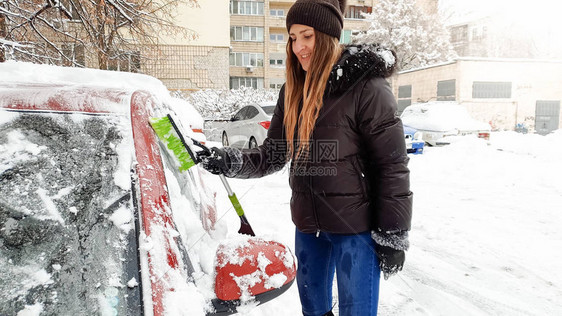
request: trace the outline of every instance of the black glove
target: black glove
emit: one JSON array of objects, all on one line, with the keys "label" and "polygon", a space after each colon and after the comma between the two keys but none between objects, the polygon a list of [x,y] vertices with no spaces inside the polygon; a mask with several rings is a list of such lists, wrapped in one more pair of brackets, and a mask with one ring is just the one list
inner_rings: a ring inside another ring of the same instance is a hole
[{"label": "black glove", "polygon": [[197,152],[197,156],[200,161],[203,168],[212,173],[217,175],[222,174],[227,174],[231,168],[231,164],[229,156],[225,150],[216,147],[212,147],[211,149]]},{"label": "black glove", "polygon": [[402,270],[405,260],[405,251],[401,250],[397,250],[391,247],[383,246],[376,244],[376,252],[379,259],[379,263],[380,269],[383,273],[385,281],[391,276],[397,273]]}]

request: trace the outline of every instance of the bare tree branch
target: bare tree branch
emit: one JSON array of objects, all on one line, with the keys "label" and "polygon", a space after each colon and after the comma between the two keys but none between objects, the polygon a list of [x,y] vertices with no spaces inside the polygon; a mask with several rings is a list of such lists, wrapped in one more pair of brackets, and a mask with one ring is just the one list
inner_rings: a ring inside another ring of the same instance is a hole
[{"label": "bare tree branch", "polygon": [[[196,6],[198,0],[97,0],[2,0],[0,4],[0,32],[4,41],[0,42],[0,59],[4,56],[7,49],[10,49],[12,59],[40,61],[78,66],[86,64],[95,65],[102,69],[108,69],[113,64],[129,60],[132,55],[145,59],[151,58],[145,55],[140,56],[139,45],[151,44],[158,49],[161,34],[193,38],[196,34],[189,29],[176,25],[173,19],[179,5],[189,5]],[[8,43],[23,43],[15,51]],[[80,51],[89,53],[76,56],[78,46]]]}]

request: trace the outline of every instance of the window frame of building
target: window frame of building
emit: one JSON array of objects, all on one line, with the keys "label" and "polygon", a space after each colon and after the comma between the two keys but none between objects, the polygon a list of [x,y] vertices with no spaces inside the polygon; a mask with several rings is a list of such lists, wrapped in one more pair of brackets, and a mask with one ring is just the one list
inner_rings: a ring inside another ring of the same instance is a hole
[{"label": "window frame of building", "polygon": [[412,104],[412,85],[410,84],[408,85],[402,85],[398,87],[397,109],[397,111],[399,114],[408,106]]},{"label": "window frame of building", "polygon": [[[262,77],[230,77],[229,79],[229,83],[230,89],[238,89],[243,86],[246,87],[251,87],[255,89],[263,89],[264,87],[264,78]],[[243,84],[241,84],[241,81],[243,81]]]},{"label": "window frame of building", "polygon": [[270,58],[269,61],[269,66],[272,67],[277,68],[281,68],[285,67],[285,60],[283,59]]},{"label": "window frame of building", "polygon": [[[230,37],[231,41],[246,42],[264,42],[264,27],[244,26],[230,26]],[[254,37],[254,39],[251,38]]]},{"label": "window frame of building", "polygon": [[247,1],[231,0],[229,8],[231,15],[251,15],[264,16],[264,1]]},{"label": "window frame of building", "polygon": [[281,68],[285,67],[286,59],[286,55],[281,53],[270,53],[269,57],[269,61],[268,63],[270,68]]},{"label": "window frame of building", "polygon": [[[270,33],[270,42],[275,43],[284,43],[285,41],[285,35],[280,33]],[[274,38],[274,39],[272,38],[273,36]]]},{"label": "window frame of building", "polygon": [[86,63],[85,54],[85,46],[77,43],[64,43],[61,45],[61,49],[66,57],[71,60],[63,58],[61,66],[73,66],[77,64],[85,68],[85,61]]},{"label": "window frame of building", "polygon": [[412,86],[411,84],[409,85],[402,85],[398,87],[398,98],[410,98],[411,100],[412,94]]},{"label": "window frame of building", "polygon": [[451,43],[462,43],[467,41],[468,39],[468,25],[459,25],[451,28],[450,33]]},{"label": "window frame of building", "polygon": [[365,19],[365,17],[363,17],[361,13],[372,13],[372,7],[368,6],[357,6],[352,5],[348,6],[344,16],[345,19]]},{"label": "window frame of building", "polygon": [[343,29],[340,38],[340,43],[343,44],[347,44],[351,43],[352,30],[349,30]]},{"label": "window frame of building", "polygon": [[127,58],[120,58],[116,59],[108,58],[108,70],[117,71],[136,73],[140,72],[141,66],[141,58],[140,51],[123,51],[118,54],[122,56],[124,55]]},{"label": "window frame of building", "polygon": [[436,100],[439,101],[455,101],[456,99],[456,79],[449,79],[447,80],[442,80],[437,82],[437,96]]},{"label": "window frame of building", "polygon": [[283,9],[270,9],[270,16],[275,17],[285,17],[285,10]]},{"label": "window frame of building", "polygon": [[481,81],[474,81],[472,87],[472,99],[508,99],[512,97],[512,82]]},{"label": "window frame of building", "polygon": [[80,15],[72,4],[70,0],[61,0],[60,3],[70,14],[71,18],[70,21],[80,21]]},{"label": "window frame of building", "polygon": [[271,89],[280,90],[285,82],[286,81],[282,78],[270,78],[269,81],[269,88]]},{"label": "window frame of building", "polygon": [[[229,65],[235,67],[264,67],[264,53],[236,52],[231,52],[229,58]],[[254,61],[254,63],[251,62]]]}]

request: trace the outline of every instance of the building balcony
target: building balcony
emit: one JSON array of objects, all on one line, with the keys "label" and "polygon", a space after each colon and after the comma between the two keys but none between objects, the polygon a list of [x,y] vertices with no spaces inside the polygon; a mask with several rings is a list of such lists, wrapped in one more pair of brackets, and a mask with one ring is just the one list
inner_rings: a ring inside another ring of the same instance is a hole
[{"label": "building balcony", "polygon": [[229,71],[230,76],[235,77],[264,77],[264,67],[253,67],[247,66],[249,67],[230,66]]},{"label": "building balcony", "polygon": [[280,28],[286,28],[286,21],[285,17],[270,16],[267,20],[268,24],[269,27]]},{"label": "building balcony", "polygon": [[288,4],[286,3],[291,4],[293,3],[297,0],[269,0],[270,5],[272,3],[283,3]]}]

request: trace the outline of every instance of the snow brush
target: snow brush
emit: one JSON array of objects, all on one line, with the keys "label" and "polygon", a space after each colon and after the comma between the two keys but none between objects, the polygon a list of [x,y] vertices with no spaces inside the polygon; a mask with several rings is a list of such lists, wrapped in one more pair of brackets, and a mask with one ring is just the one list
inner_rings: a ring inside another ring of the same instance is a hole
[{"label": "snow brush", "polygon": [[[173,155],[179,161],[179,170],[184,171],[201,162],[201,161],[193,152],[184,139],[183,135],[170,114],[166,115],[168,116],[149,119],[150,124],[156,133],[159,139],[163,142]],[[245,215],[241,205],[238,199],[228,183],[224,174],[218,174],[227,192],[229,198],[236,212],[240,219],[241,226],[237,233],[255,236],[255,234]],[[193,138],[190,138],[193,144],[199,147],[204,151],[210,153],[210,149]]]}]

